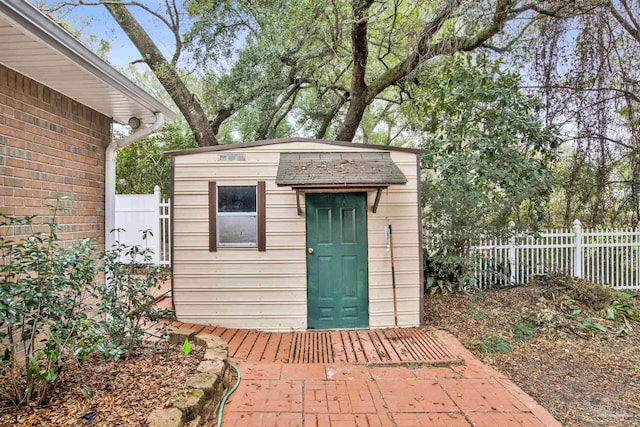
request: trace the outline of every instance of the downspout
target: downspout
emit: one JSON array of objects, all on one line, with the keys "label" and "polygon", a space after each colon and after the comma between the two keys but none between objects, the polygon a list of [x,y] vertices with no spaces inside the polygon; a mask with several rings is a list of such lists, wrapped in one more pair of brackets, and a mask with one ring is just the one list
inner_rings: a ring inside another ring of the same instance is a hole
[{"label": "downspout", "polygon": [[163,113],[155,112],[155,122],[150,126],[142,129],[116,141],[112,141],[106,148],[105,155],[105,250],[111,248],[114,242],[114,236],[111,232],[115,227],[116,163],[116,154],[118,150],[149,136],[161,129],[165,121]]}]

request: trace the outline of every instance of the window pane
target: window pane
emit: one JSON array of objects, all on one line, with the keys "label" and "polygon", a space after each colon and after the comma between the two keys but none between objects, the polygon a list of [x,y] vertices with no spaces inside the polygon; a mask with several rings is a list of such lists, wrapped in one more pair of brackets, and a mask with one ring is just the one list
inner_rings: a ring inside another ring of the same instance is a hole
[{"label": "window pane", "polygon": [[220,186],[218,189],[218,212],[256,212],[256,186]]},{"label": "window pane", "polygon": [[252,215],[222,215],[218,217],[219,226],[218,230],[219,234],[219,242],[221,245],[228,244],[257,244],[257,223],[256,216]]}]

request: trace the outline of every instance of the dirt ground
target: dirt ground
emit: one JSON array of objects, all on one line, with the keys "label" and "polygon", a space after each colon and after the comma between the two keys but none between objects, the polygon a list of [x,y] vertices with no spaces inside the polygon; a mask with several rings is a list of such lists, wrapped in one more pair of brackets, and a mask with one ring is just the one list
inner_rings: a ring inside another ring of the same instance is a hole
[{"label": "dirt ground", "polygon": [[[552,283],[541,283],[506,289],[447,294],[443,296],[425,297],[426,324],[450,331],[483,361],[506,375],[533,397],[564,425],[579,427],[602,426],[640,426],[640,325],[619,315],[613,320],[605,320],[596,305],[556,281]],[[626,302],[637,310],[640,306],[637,295]]]},{"label": "dirt ground", "polygon": [[[96,409],[96,419],[85,425],[98,426],[145,426],[146,417],[153,409],[162,408],[169,397],[177,390],[183,389],[187,378],[196,368],[203,354],[203,349],[194,348],[188,356],[184,355],[178,347],[162,342],[155,348],[142,348],[138,353],[126,360],[116,361],[105,361],[95,358],[82,364],[73,363],[62,374],[61,381],[47,404],[39,408],[25,407],[16,410],[0,399],[0,426],[69,426],[84,425],[82,416]],[[0,377],[0,387],[6,387],[2,380]]]}]

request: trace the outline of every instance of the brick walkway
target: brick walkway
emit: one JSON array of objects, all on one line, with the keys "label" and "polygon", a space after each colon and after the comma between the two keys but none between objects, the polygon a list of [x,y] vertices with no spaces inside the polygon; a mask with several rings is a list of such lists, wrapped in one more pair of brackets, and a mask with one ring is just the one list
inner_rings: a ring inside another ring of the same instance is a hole
[{"label": "brick walkway", "polygon": [[[173,326],[219,335],[228,341],[231,360],[241,371],[242,382],[225,407],[222,427],[375,427],[521,427],[562,426],[547,411],[502,374],[480,362],[450,334],[442,331],[426,331],[415,328],[391,330],[333,331],[326,333],[307,332],[280,334],[171,322]],[[162,322],[152,326],[151,330],[161,333],[167,325]],[[299,348],[307,349],[307,354],[316,353],[316,357],[299,357]],[[167,309],[170,305],[170,299],[159,300],[157,305]],[[328,363],[311,363],[317,360]]]},{"label": "brick walkway", "polygon": [[547,411],[500,373],[481,363],[451,335],[438,331],[437,336],[448,348],[464,360],[464,364],[447,367],[411,367],[395,365],[383,366],[337,363],[309,364],[271,363],[242,360],[233,361],[241,370],[242,382],[225,407],[222,426],[247,427],[339,427],[379,427],[474,426],[478,427],[545,426],[561,426]]}]

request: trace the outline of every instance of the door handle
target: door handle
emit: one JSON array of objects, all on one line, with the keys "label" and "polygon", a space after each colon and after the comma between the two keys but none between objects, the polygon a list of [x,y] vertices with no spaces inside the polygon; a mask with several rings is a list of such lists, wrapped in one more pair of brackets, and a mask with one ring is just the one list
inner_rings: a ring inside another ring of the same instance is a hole
[{"label": "door handle", "polygon": [[314,249],[312,248],[308,248],[308,252],[309,254],[313,254],[314,253]]}]

